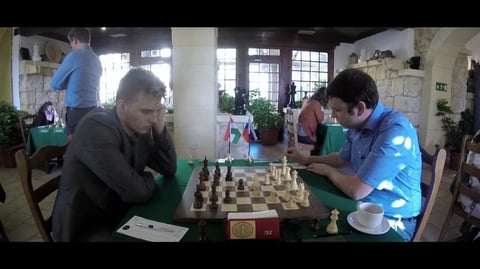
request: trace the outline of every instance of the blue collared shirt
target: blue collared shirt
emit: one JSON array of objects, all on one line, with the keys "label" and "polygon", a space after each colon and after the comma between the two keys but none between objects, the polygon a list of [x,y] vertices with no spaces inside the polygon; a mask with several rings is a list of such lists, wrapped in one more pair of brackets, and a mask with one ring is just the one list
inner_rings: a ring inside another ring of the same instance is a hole
[{"label": "blue collared shirt", "polygon": [[102,74],[102,67],[99,58],[90,46],[86,46],[72,51],[65,58],[63,62],[53,75],[50,85],[54,90],[66,90],[65,105],[66,107],[83,108],[97,106],[99,102],[98,97],[100,78]]},{"label": "blue collared shirt", "polygon": [[385,211],[385,216],[406,218],[418,216],[421,206],[421,191],[420,187],[422,166],[422,162],[416,129],[406,116],[399,112],[386,107],[380,101],[362,130],[350,129],[347,133],[347,138],[339,153],[341,159],[351,162],[354,173],[366,184],[372,187],[373,191],[362,200],[376,203],[382,205]]}]

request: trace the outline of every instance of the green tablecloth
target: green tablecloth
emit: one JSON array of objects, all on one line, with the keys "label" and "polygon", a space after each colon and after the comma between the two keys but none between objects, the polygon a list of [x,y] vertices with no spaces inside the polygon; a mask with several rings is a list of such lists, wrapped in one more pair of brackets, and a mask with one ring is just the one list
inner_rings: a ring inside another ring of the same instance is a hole
[{"label": "green tablecloth", "polygon": [[64,145],[67,141],[67,133],[66,128],[62,127],[55,127],[52,125],[50,126],[46,126],[31,128],[29,130],[26,148],[28,155],[32,154],[39,148],[46,145]]},{"label": "green tablecloth", "polygon": [[342,126],[337,124],[324,123],[318,125],[317,129],[317,133],[319,132],[323,134],[325,138],[321,150],[320,155],[327,155],[333,152],[338,152],[343,144],[346,138],[346,130]]},{"label": "green tablecloth", "polygon": [[[337,224],[340,231],[347,231],[352,230],[352,234],[335,236],[331,237],[313,238],[314,233],[310,228],[312,221],[299,221],[300,231],[296,233],[304,241],[322,241],[326,242],[330,241],[365,242],[402,242],[403,240],[394,230],[390,229],[386,234],[380,235],[370,235],[359,232],[350,227],[347,221],[347,215],[355,210],[357,202],[347,197],[331,183],[328,179],[304,170],[298,170],[298,174],[329,210],[336,208],[340,213]],[[199,240],[199,230],[197,224],[185,223],[174,223],[173,220],[177,206],[181,200],[183,192],[187,185],[194,166],[201,166],[202,162],[196,161],[194,165],[189,165],[186,160],[178,160],[178,167],[176,178],[171,180],[164,179],[161,175],[157,179],[157,189],[151,201],[147,204],[134,206],[127,214],[119,226],[120,227],[135,215],[161,222],[173,224],[189,228],[187,234],[182,238],[182,242]],[[215,241],[224,241],[225,237],[223,223],[209,223],[207,226],[207,234],[208,240]],[[134,238],[115,232],[110,237],[110,241],[140,241],[142,240]],[[289,241],[298,241],[298,237],[287,229],[283,229],[287,232],[282,233],[282,240]],[[320,232],[324,232],[330,220],[326,219],[320,221]],[[233,160],[233,166],[245,166],[249,164],[242,160]],[[268,162],[254,163],[255,166],[267,166]],[[299,227],[286,223],[282,223],[282,227]],[[214,166],[213,162],[208,165]],[[223,166],[227,164],[220,164]]]}]

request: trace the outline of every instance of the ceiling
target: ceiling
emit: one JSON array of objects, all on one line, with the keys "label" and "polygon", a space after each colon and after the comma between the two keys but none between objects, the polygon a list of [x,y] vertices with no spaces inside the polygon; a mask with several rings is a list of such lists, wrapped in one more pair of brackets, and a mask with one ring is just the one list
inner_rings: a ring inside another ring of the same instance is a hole
[{"label": "ceiling", "polygon": [[[401,30],[405,28],[368,27],[218,27],[218,34],[219,44],[226,40],[235,41],[264,43],[273,42],[286,44],[305,43],[314,43],[329,48],[333,48],[341,42],[350,43],[389,29]],[[110,27],[105,30],[91,27],[91,33],[92,37],[91,42],[92,47],[97,51],[108,50],[109,47],[116,47],[122,44],[134,43],[140,40],[144,43],[150,42],[155,43],[161,42],[171,45],[171,28],[167,27]],[[38,27],[20,27],[15,30],[19,35],[26,36],[39,35],[67,42],[68,41],[66,37],[70,29],[59,27],[54,28]]]}]

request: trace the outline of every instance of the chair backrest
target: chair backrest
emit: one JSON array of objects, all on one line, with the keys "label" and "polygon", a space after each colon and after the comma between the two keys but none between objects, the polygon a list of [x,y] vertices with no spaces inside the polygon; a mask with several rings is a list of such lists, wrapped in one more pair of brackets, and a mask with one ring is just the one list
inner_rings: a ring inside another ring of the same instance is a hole
[{"label": "chair backrest", "polygon": [[[466,178],[475,177],[480,179],[480,167],[478,167],[477,158],[480,158],[480,143],[476,143],[472,142],[472,135],[464,135],[462,142],[459,164],[455,179],[455,185],[449,209],[438,240],[444,240],[447,234],[453,215],[454,214],[462,218],[464,221],[460,232],[464,234],[466,232],[470,229],[472,225],[479,226],[480,228],[480,218],[473,216],[474,211],[476,207],[480,207],[480,193],[471,188],[466,184],[462,183],[462,178]],[[468,199],[472,202],[472,205],[464,210],[462,203],[458,199],[462,197],[464,201]],[[469,160],[468,156],[469,151],[478,156],[472,156],[473,158]],[[469,209],[470,213],[465,212]],[[477,159],[474,162],[473,159]]]},{"label": "chair backrest", "polygon": [[31,128],[35,122],[36,118],[36,115],[33,115],[29,114],[25,116],[20,116],[19,119],[20,128],[22,136],[23,142],[26,146],[28,136],[28,132],[29,128]]},{"label": "chair backrest", "polygon": [[33,169],[43,170],[46,162],[54,158],[62,158],[65,153],[68,143],[61,146],[53,145],[49,145],[39,148],[30,158],[24,150],[20,150],[15,153],[17,168],[26,199],[37,227],[44,241],[52,241],[51,230],[51,215],[45,218],[39,206],[39,203],[56,191],[58,188],[61,175],[61,170],[57,170],[47,174],[41,173],[41,176],[40,176],[34,180],[42,183],[42,185],[34,189],[33,182]]},{"label": "chair backrest", "polygon": [[287,116],[286,125],[287,123],[288,143],[288,147],[293,147],[300,151],[309,155],[310,155],[310,151],[314,149],[315,145],[311,144],[307,144],[301,143],[298,142],[298,119],[301,109],[294,109],[288,108],[286,118]]},{"label": "chair backrest", "polygon": [[433,155],[432,155],[427,152],[421,147],[422,160],[424,164],[428,164],[430,167],[430,178],[425,182],[423,178],[421,184],[422,204],[420,212],[417,218],[416,230],[412,241],[416,242],[420,241],[422,235],[427,223],[437,195],[441,181],[445,164],[446,156],[446,150],[442,148],[443,149],[437,149]]}]

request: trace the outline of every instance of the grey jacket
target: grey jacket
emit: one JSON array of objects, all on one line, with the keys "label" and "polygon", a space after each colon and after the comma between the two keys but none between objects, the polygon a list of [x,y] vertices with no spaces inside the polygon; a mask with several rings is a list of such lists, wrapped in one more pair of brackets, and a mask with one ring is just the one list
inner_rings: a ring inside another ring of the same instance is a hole
[{"label": "grey jacket", "polygon": [[53,211],[52,228],[54,241],[99,241],[106,240],[120,222],[132,205],[149,201],[155,191],[156,185],[153,175],[145,170],[146,165],[169,178],[173,178],[177,170],[175,149],[171,137],[166,128],[160,137],[153,129],[150,133],[133,137],[127,135],[122,128],[114,109],[108,110],[98,108],[89,112],[80,122],[76,130],[75,135],[67,149],[62,170],[62,176]]}]

